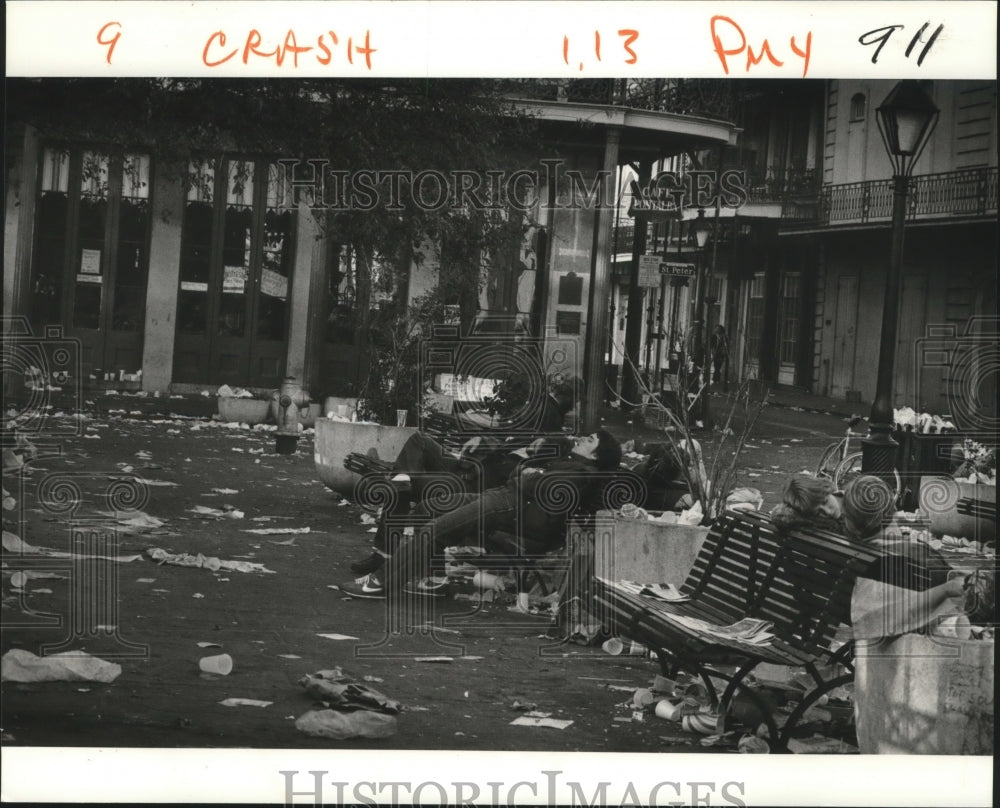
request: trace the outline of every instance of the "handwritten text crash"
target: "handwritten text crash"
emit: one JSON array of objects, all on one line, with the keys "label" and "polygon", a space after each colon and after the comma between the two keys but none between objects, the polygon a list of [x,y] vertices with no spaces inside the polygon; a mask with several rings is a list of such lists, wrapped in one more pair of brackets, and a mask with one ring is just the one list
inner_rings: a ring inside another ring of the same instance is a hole
[{"label": "handwritten text crash", "polygon": [[258,59],[274,60],[277,66],[282,67],[288,59],[292,67],[299,67],[299,57],[309,54],[321,65],[329,65],[337,59],[337,54],[349,64],[354,65],[357,58],[369,71],[372,67],[372,55],[378,50],[370,45],[370,31],[366,30],[361,44],[351,35],[345,38],[330,30],[317,36],[312,41],[316,44],[301,44],[298,36],[293,29],[287,30],[282,41],[268,40],[256,29],[250,29],[244,38],[228,37],[224,31],[217,31],[211,34],[205,44],[202,56],[203,63],[209,67],[217,67],[238,58],[245,65]]},{"label": "handwritten text crash", "polygon": [[[788,56],[776,46],[773,50],[767,37],[763,38],[755,54],[755,43],[749,41],[742,27],[734,19],[717,14],[710,19],[711,34],[714,48],[720,60],[725,74],[729,75],[729,66],[728,57],[735,56],[746,53],[746,61],[745,72],[750,72],[751,68],[761,63],[766,58],[775,67],[783,66]],[[803,68],[802,77],[804,78],[808,72],[812,41],[812,31],[807,31],[803,39],[798,42],[793,34],[790,38],[788,46],[793,55],[802,59]]]}]

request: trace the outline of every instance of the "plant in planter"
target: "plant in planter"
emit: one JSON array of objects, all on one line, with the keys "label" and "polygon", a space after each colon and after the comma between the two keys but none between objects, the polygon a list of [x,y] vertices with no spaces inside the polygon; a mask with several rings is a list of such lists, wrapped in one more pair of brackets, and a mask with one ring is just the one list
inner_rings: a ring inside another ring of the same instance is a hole
[{"label": "plant in planter", "polygon": [[407,309],[395,302],[374,311],[368,333],[368,367],[365,379],[360,388],[358,400],[358,418],[385,424],[395,424],[397,410],[408,411],[408,423],[415,423],[412,417],[422,400],[429,381],[422,377],[419,351],[422,337],[430,332],[431,327],[444,321],[445,304],[439,291],[435,290],[416,298]]},{"label": "plant in planter", "polygon": [[681,472],[693,502],[701,508],[703,525],[711,524],[725,509],[728,498],[737,486],[739,460],[767,400],[767,390],[754,394],[749,380],[744,381],[735,391],[726,393],[726,406],[723,417],[716,419],[716,427],[710,432],[700,429],[693,409],[702,395],[707,395],[707,386],[699,382],[698,375],[682,368],[677,375],[676,388],[667,403],[639,375],[639,391],[645,403],[621,402],[627,405],[653,412],[662,426],[666,439],[677,456],[688,459],[682,464]]}]

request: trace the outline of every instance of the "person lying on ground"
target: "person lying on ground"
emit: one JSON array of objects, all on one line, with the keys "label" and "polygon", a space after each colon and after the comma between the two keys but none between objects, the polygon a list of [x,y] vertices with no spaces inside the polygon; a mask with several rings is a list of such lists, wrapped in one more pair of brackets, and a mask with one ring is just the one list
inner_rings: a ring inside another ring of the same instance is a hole
[{"label": "person lying on ground", "polygon": [[432,557],[450,546],[473,545],[486,548],[491,535],[497,532],[511,533],[535,549],[554,549],[564,541],[567,519],[578,511],[593,512],[602,507],[604,490],[613,472],[619,468],[622,454],[620,444],[604,429],[576,439],[565,456],[550,458],[537,464],[518,467],[503,485],[487,489],[480,496],[469,494],[455,498],[457,507],[438,514],[414,531],[414,535],[403,540],[386,558],[384,574],[372,572],[340,588],[348,594],[359,597],[385,598],[386,587],[400,592],[407,581],[425,577]]},{"label": "person lying on ground", "polygon": [[561,430],[564,415],[573,408],[573,387],[558,384],[546,398],[540,423],[543,429],[522,449],[527,436],[519,435],[517,440],[505,440],[504,434],[498,430],[471,437],[457,456],[447,451],[441,443],[424,433],[416,432],[407,439],[394,462],[391,478],[396,494],[390,505],[384,508],[370,555],[350,563],[351,570],[360,575],[368,574],[380,568],[390,553],[387,523],[410,513],[414,504],[422,501],[426,492],[460,486],[467,494],[501,485],[527,455],[558,457],[568,453]]}]

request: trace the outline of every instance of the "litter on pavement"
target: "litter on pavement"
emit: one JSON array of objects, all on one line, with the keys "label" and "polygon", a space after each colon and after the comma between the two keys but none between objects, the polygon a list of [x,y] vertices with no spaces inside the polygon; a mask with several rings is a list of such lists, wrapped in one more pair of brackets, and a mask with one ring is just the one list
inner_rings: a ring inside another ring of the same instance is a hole
[{"label": "litter on pavement", "polygon": [[348,713],[330,709],[309,711],[298,718],[295,723],[296,729],[310,736],[340,740],[355,738],[383,738],[392,736],[397,730],[397,721],[395,716],[364,710],[359,710]]},{"label": "litter on pavement", "polygon": [[219,702],[221,706],[231,707],[240,706],[246,706],[265,707],[269,706],[274,702],[243,698],[228,698]]},{"label": "litter on pavement", "polygon": [[317,636],[328,639],[337,641],[348,640],[357,640],[360,638],[353,636],[335,633],[319,633]]},{"label": "litter on pavement", "polygon": [[312,532],[310,527],[302,528],[266,528],[244,529],[243,532],[259,535],[277,535],[300,534],[306,534]]},{"label": "litter on pavement", "polygon": [[34,546],[25,542],[16,535],[7,531],[2,532],[2,546],[5,551],[12,553],[40,555],[55,558],[71,558],[75,560],[91,559],[104,560],[120,563],[128,563],[140,559],[142,554],[115,557],[74,553],[53,550],[48,548]]},{"label": "litter on pavement", "polygon": [[562,730],[573,724],[573,720],[557,719],[546,717],[537,717],[526,715],[517,718],[509,724],[516,726],[546,727]]},{"label": "litter on pavement", "polygon": [[98,658],[81,651],[69,651],[44,657],[40,657],[23,649],[10,649],[0,660],[0,680],[15,682],[86,681],[109,683],[115,680],[122,672],[121,666]]},{"label": "litter on pavement", "polygon": [[242,561],[221,560],[216,557],[207,557],[200,553],[194,555],[186,553],[171,554],[160,548],[149,548],[146,553],[150,558],[160,564],[166,564],[182,566],[203,568],[215,571],[222,569],[247,573],[256,572],[275,574],[275,571],[268,569],[261,563]]}]

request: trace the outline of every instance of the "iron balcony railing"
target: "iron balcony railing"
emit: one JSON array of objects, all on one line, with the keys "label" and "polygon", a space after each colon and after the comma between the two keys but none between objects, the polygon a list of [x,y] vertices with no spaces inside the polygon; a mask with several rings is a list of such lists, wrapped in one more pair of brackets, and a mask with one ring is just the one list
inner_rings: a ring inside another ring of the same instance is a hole
[{"label": "iron balcony railing", "polygon": [[506,79],[501,82],[504,92],[511,97],[524,99],[602,104],[652,111],[659,111],[720,120],[734,121],[738,107],[738,95],[728,82],[712,79]]},{"label": "iron balcony railing", "polygon": [[[969,169],[917,176],[911,179],[907,201],[907,218],[911,220],[956,217],[978,217],[996,213],[998,209],[997,197],[998,167]],[[805,224],[859,224],[892,220],[893,181],[889,179],[824,186],[815,199],[787,200],[783,205],[782,218],[798,220]]]}]

